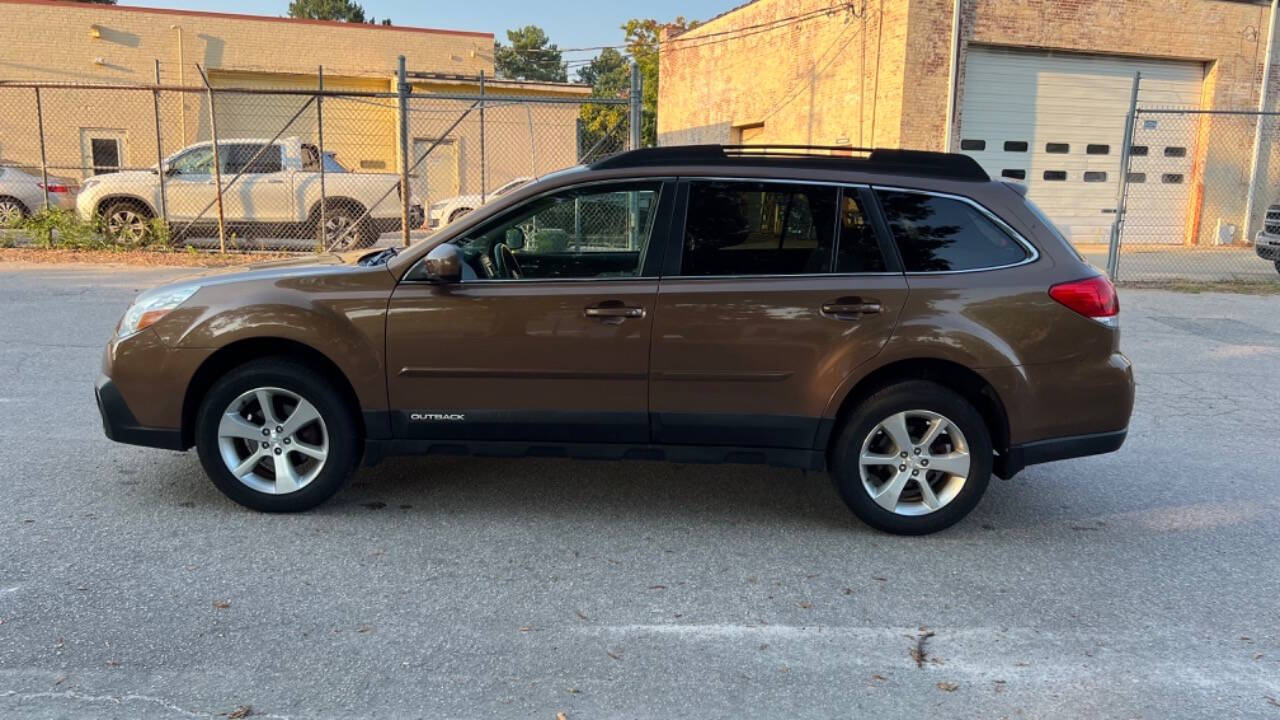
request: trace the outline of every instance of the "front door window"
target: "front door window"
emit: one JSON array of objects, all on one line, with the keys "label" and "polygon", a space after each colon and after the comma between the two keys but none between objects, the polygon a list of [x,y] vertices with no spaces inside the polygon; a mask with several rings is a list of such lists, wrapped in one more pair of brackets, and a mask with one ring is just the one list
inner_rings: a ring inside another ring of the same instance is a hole
[{"label": "front door window", "polygon": [[644,274],[662,182],[646,182],[587,186],[536,198],[496,221],[478,229],[459,242],[469,269],[468,278],[494,280],[540,280],[637,277]]}]

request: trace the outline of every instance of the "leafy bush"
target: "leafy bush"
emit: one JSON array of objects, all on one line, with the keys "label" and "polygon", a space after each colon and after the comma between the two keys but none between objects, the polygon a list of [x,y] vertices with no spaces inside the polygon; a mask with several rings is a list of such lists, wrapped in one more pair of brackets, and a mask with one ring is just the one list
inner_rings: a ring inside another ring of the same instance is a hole
[{"label": "leafy bush", "polygon": [[80,221],[72,211],[58,209],[46,209],[35,213],[21,220],[17,227],[30,235],[38,247],[48,249],[56,248],[77,249],[103,249],[110,245],[103,236],[100,225],[97,221],[88,222]]}]

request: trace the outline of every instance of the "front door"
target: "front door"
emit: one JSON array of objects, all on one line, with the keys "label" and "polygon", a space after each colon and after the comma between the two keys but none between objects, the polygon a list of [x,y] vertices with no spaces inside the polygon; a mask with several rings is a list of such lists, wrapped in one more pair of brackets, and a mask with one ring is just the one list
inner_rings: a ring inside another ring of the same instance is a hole
[{"label": "front door", "polygon": [[166,199],[170,220],[192,221],[197,219],[203,223],[217,223],[217,211],[213,204],[216,198],[214,179],[213,150],[209,144],[194,147],[173,158],[167,165],[168,171],[166,182]]},{"label": "front door", "polygon": [[876,355],[888,340],[909,291],[894,254],[865,209],[871,202],[866,188],[732,180],[692,180],[682,185],[686,210],[683,236],[672,244],[659,294],[652,357],[650,400],[654,443],[809,449],[813,446],[822,415],[842,381],[859,365]]},{"label": "front door", "polygon": [[442,286],[414,280],[412,271],[393,293],[388,314],[387,343],[388,388],[395,434],[400,437],[441,440],[643,444],[649,442],[647,395],[650,343],[661,258],[650,249],[660,249],[674,185],[661,181],[595,184],[556,191],[532,198],[456,240],[465,260],[463,281]]}]

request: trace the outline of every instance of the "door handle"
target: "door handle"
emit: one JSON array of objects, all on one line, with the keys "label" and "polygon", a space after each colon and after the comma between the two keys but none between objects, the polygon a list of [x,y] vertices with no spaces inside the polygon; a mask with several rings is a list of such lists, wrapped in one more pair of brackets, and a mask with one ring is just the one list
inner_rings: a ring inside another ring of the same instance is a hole
[{"label": "door handle", "polygon": [[265,181],[266,184],[283,184],[284,181],[281,179],[270,179]]},{"label": "door handle", "polygon": [[645,315],[645,309],[640,307],[620,306],[597,306],[584,308],[584,315],[588,317],[607,318],[643,318]]},{"label": "door handle", "polygon": [[841,320],[858,320],[864,315],[882,313],[883,307],[879,302],[872,300],[863,301],[857,298],[843,298],[836,301],[821,305],[822,314]]}]

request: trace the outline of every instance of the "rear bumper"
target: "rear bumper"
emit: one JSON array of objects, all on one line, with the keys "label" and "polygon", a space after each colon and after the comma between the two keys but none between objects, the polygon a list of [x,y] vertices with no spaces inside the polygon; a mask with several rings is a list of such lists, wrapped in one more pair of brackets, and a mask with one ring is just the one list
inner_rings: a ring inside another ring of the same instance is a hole
[{"label": "rear bumper", "polygon": [[1117,431],[1042,440],[1011,447],[1007,453],[996,458],[995,474],[1006,479],[1011,478],[1027,466],[1062,460],[1114,452],[1122,446],[1127,436],[1127,429]]},{"label": "rear bumper", "polygon": [[95,386],[95,394],[105,434],[111,440],[123,443],[172,450],[185,450],[181,430],[149,427],[139,424],[114,383],[105,375],[100,377]]}]

